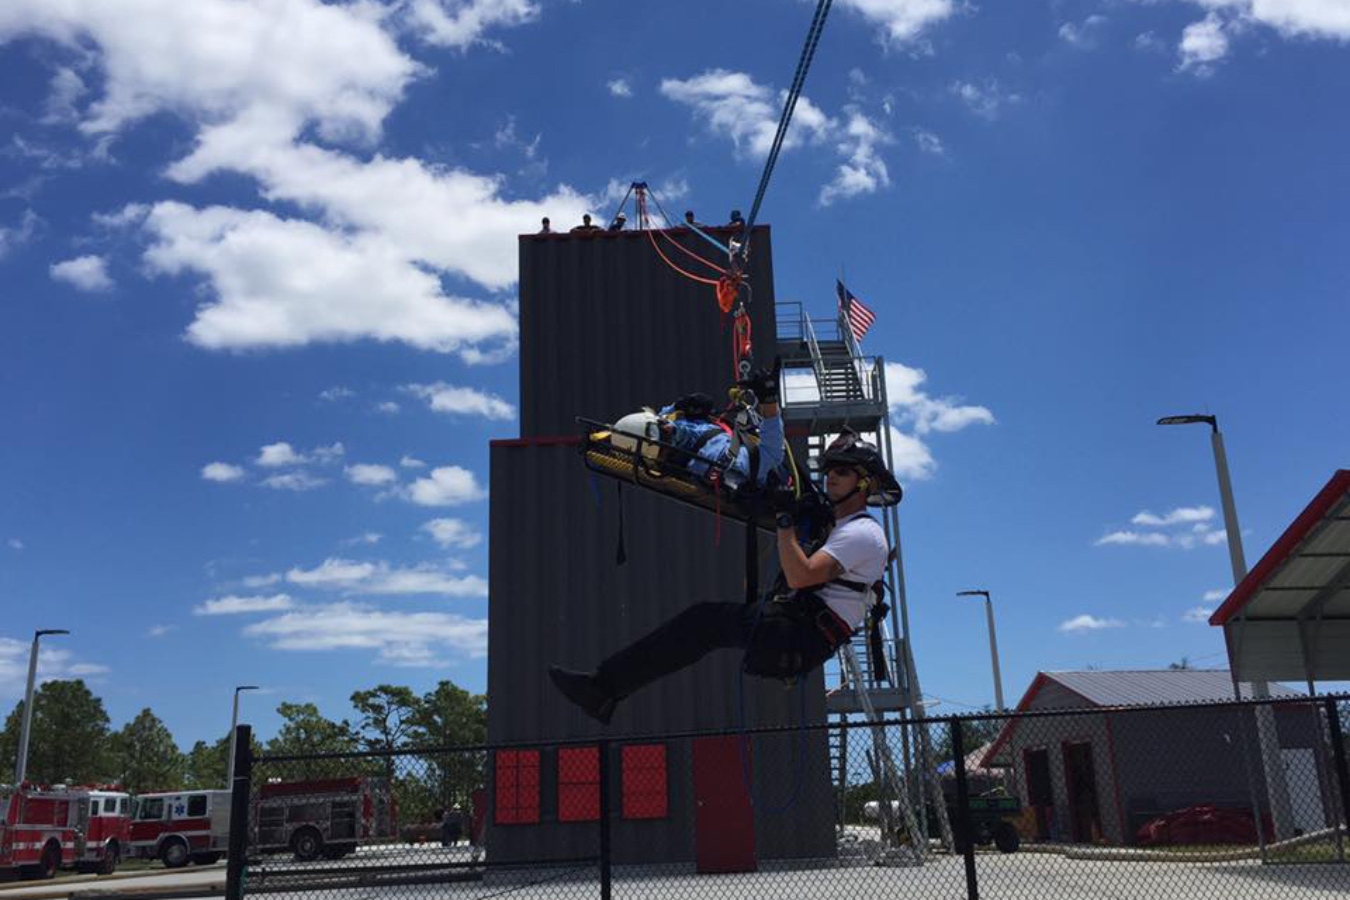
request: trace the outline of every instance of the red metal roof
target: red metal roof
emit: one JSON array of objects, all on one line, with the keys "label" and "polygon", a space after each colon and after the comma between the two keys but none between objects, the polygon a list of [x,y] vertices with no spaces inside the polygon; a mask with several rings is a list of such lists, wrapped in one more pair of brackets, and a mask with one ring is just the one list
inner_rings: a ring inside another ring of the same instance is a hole
[{"label": "red metal roof", "polygon": [[[1209,619],[1209,625],[1221,626],[1243,613],[1247,618],[1291,619],[1337,575],[1350,558],[1350,470],[1338,470]],[[1350,613],[1350,591],[1336,605],[1349,607],[1341,613]]]}]

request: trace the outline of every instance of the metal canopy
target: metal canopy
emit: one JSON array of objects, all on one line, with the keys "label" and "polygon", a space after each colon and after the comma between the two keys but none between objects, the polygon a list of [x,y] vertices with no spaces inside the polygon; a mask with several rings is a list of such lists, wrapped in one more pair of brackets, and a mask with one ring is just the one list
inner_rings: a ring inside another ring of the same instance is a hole
[{"label": "metal canopy", "polygon": [[1338,470],[1210,618],[1210,625],[1223,626],[1231,665],[1238,680],[1303,680],[1307,682],[1350,680],[1350,470]]}]

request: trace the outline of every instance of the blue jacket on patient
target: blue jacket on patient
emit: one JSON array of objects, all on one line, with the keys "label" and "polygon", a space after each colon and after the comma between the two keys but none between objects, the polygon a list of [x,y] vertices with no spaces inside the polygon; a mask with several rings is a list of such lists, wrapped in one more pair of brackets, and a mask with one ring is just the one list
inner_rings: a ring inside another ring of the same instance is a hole
[{"label": "blue jacket on patient", "polygon": [[[688,463],[687,469],[701,476],[706,476],[710,467],[708,461],[721,462],[726,460],[733,439],[722,427],[713,421],[678,418],[671,422],[674,429],[667,442],[692,452],[700,439],[710,431],[717,432],[697,450],[697,456]],[[758,484],[763,485],[768,475],[779,467],[784,457],[784,431],[781,416],[763,417],[760,427],[759,463],[757,475]],[[743,444],[728,469],[729,474],[739,475],[741,484],[750,476],[750,453]],[[663,416],[673,412],[673,405],[660,410]]]}]

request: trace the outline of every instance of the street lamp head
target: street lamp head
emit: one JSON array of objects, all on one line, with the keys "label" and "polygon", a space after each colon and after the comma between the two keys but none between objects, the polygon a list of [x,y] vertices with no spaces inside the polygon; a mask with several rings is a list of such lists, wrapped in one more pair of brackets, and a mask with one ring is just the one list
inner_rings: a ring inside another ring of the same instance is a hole
[{"label": "street lamp head", "polygon": [[981,596],[986,599],[990,599],[990,592],[987,590],[966,590],[957,592],[956,596]]},{"label": "street lamp head", "polygon": [[1175,425],[1205,423],[1210,425],[1213,431],[1217,432],[1217,418],[1212,415],[1191,414],[1187,415],[1168,416],[1158,419],[1156,424],[1161,425]]},{"label": "street lamp head", "polygon": [[35,637],[38,637],[52,635],[68,635],[71,633],[67,630],[61,629],[44,629],[35,631]]},{"label": "street lamp head", "polygon": [[235,691],[237,693],[243,691],[255,690],[259,690],[261,687],[254,685],[243,685],[235,687]]}]

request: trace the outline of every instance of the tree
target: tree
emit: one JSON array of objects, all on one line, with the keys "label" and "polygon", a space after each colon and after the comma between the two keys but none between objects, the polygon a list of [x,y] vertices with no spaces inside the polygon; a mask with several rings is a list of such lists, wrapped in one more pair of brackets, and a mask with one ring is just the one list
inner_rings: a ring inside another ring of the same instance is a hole
[{"label": "tree", "polygon": [[[996,739],[1007,720],[996,718],[962,719],[962,743],[967,755],[986,744]],[[944,724],[933,728],[930,733],[936,732],[933,750],[937,763],[953,760],[953,751],[951,729]],[[982,712],[992,714],[992,708],[986,706]]]},{"label": "tree", "polygon": [[[315,754],[350,753],[358,751],[358,738],[348,720],[334,721],[325,718],[314,703],[281,703],[276,710],[284,721],[276,736],[267,743],[268,754],[310,756]],[[371,766],[348,760],[322,760],[308,759],[273,764],[272,771],[258,773],[262,778],[279,777],[284,780],[341,777],[367,772]]]},{"label": "tree", "polygon": [[[474,747],[485,742],[487,727],[487,699],[485,695],[472,694],[446,680],[422,698],[413,720],[413,745],[430,748]],[[418,757],[422,770],[411,774],[425,785],[426,794],[410,790],[405,792],[413,815],[425,817],[433,809],[468,805],[473,790],[484,785],[486,777],[486,759],[483,751],[450,749]]]},{"label": "tree", "polygon": [[118,783],[131,792],[177,789],[181,785],[184,771],[184,759],[168,728],[149,708],[145,708],[113,736],[110,743],[112,770]]},{"label": "tree", "polygon": [[[108,755],[109,720],[101,700],[91,692],[81,679],[65,681],[48,681],[35,691],[26,775],[27,780],[40,783],[91,783],[109,780],[110,770]],[[15,766],[23,712],[21,700],[6,720],[3,744],[7,769],[11,773]]]},{"label": "tree", "polygon": [[184,787],[198,789],[220,789],[228,787],[226,783],[230,739],[228,735],[211,744],[203,740],[197,740],[185,756]]},{"label": "tree", "polygon": [[[383,684],[371,690],[353,692],[351,696],[352,705],[360,716],[357,725],[363,749],[371,751],[392,751],[403,747],[414,728],[414,720],[419,710],[419,699],[409,687]],[[383,763],[386,776],[393,780],[397,760],[392,756],[386,756]]]},{"label": "tree", "polygon": [[1176,671],[1188,671],[1193,669],[1188,657],[1183,656],[1180,660],[1169,664],[1169,670]]}]

